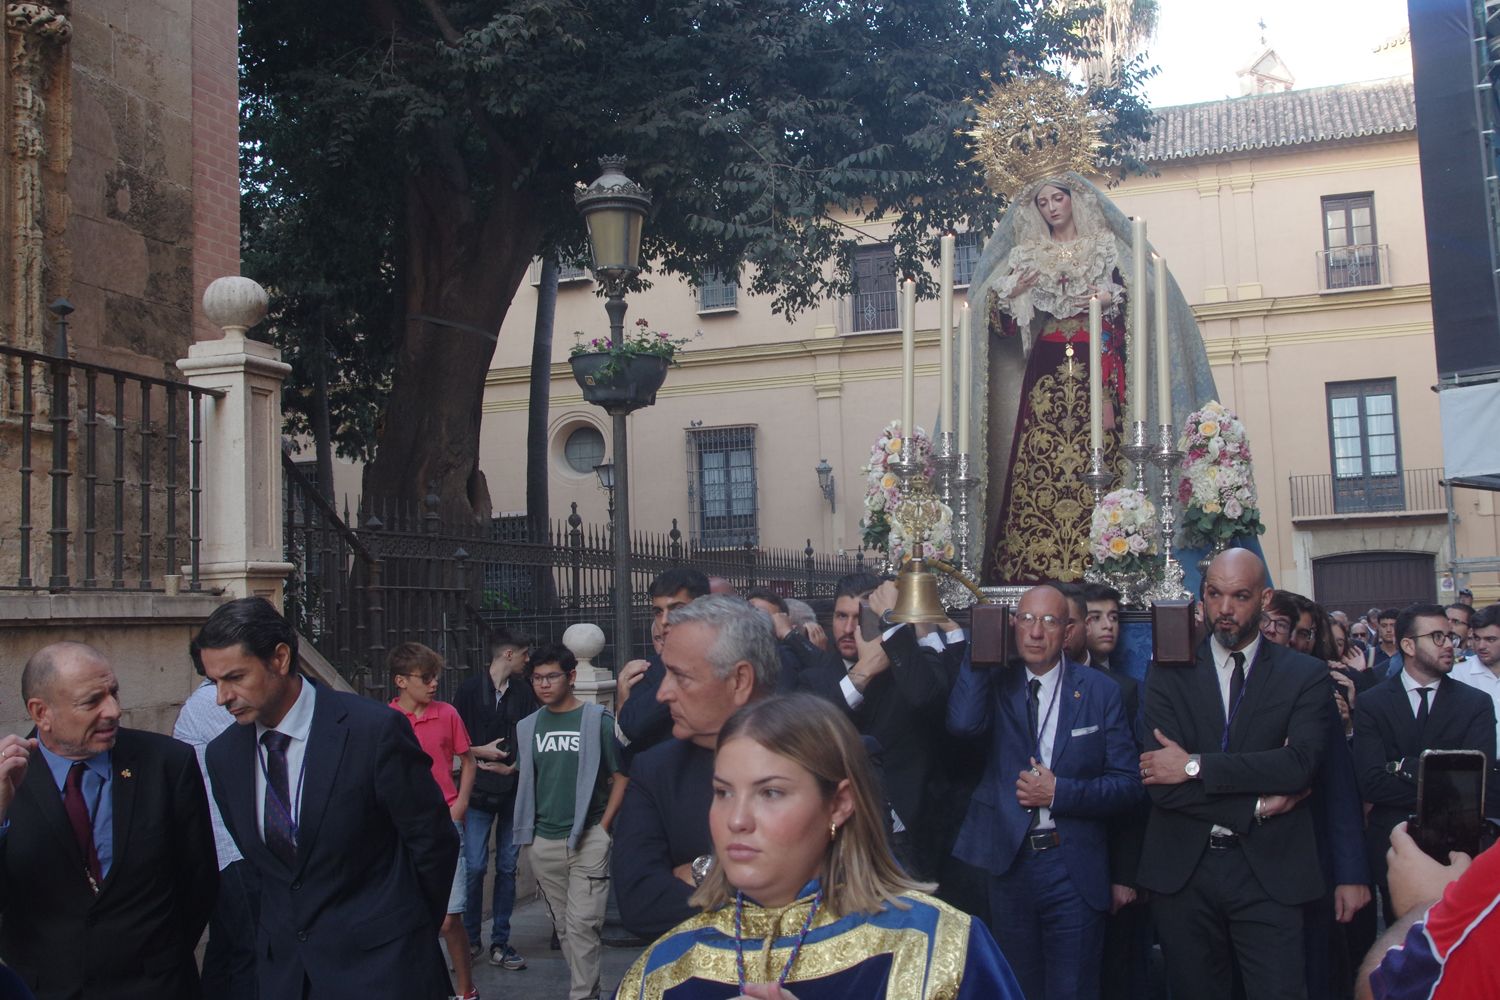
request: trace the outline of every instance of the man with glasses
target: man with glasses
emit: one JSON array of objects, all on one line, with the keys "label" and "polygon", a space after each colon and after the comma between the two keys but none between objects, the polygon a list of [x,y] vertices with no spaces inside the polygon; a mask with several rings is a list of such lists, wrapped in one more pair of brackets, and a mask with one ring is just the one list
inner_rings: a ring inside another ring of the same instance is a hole
[{"label": "man with glasses", "polygon": [[527,677],[543,707],[518,723],[519,769],[514,815],[514,842],[521,846],[543,892],[570,974],[569,1000],[600,996],[600,936],[608,893],[612,823],[624,796],[627,779],[620,769],[620,751],[614,736],[614,719],[599,705],[580,701],[573,692],[577,658],[566,647],[556,643],[536,651],[527,666]]},{"label": "man with glasses", "polygon": [[986,740],[989,748],[983,776],[960,829],[954,856],[989,873],[990,925],[1026,996],[1035,1000],[1099,996],[1105,916],[1111,903],[1107,820],[1145,800],[1135,765],[1136,750],[1118,686],[1106,675],[1063,656],[1070,611],[1066,597],[1051,586],[1038,586],[1024,593],[1016,609],[1012,629],[1021,667],[980,671],[966,657],[947,703],[947,730],[957,738]]},{"label": "man with glasses", "polygon": [[1212,630],[1191,666],[1154,665],[1147,680],[1143,718],[1145,751],[1140,758],[1140,773],[1153,802],[1137,879],[1156,895],[1154,909],[1173,996],[1226,1000],[1234,994],[1233,964],[1236,958],[1246,997],[1305,999],[1303,906],[1323,897],[1326,888],[1318,857],[1313,811],[1296,794],[1312,785],[1327,746],[1330,681],[1327,664],[1262,639],[1260,625],[1267,587],[1264,563],[1248,549],[1230,549],[1214,558],[1204,577],[1204,614]]},{"label": "man with glasses", "polygon": [[1447,606],[1445,610],[1454,644],[1455,656],[1455,665],[1461,664],[1472,655],[1470,643],[1472,619],[1475,613],[1474,609],[1468,604],[1455,603]]},{"label": "man with glasses", "polygon": [[1429,749],[1479,749],[1493,762],[1496,748],[1496,710],[1489,696],[1450,677],[1455,657],[1444,607],[1433,604],[1414,604],[1401,611],[1395,624],[1404,664],[1400,673],[1364,692],[1355,706],[1353,747],[1362,799],[1371,807],[1367,832],[1366,853],[1381,889],[1387,923],[1394,919],[1386,879],[1386,854],[1391,830],[1416,810],[1418,765],[1422,751]]}]

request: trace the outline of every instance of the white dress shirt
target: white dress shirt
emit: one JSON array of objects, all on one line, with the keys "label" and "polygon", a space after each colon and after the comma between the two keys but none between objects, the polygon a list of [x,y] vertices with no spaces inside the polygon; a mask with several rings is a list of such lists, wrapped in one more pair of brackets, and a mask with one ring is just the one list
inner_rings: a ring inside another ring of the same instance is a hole
[{"label": "white dress shirt", "polygon": [[[1039,680],[1041,684],[1038,694],[1039,751],[1036,755],[1039,761],[1050,769],[1052,765],[1052,756],[1060,710],[1057,703],[1060,697],[1059,687],[1063,669],[1061,660],[1044,674],[1034,674],[1029,666],[1025,669],[1026,689],[1029,697],[1030,680]],[[1050,808],[1040,806],[1035,831],[1040,832],[1055,829],[1055,822],[1052,817]]]},{"label": "white dress shirt", "polygon": [[1457,662],[1450,675],[1459,681],[1481,690],[1492,698],[1497,716],[1497,746],[1500,746],[1500,677],[1481,662],[1476,655],[1471,655]]},{"label": "white dress shirt", "polygon": [[287,760],[289,793],[293,799],[290,808],[294,825],[300,822],[302,788],[307,745],[314,712],[315,686],[303,678],[301,682],[302,690],[291,708],[275,727],[268,727],[256,722],[256,758],[254,763],[256,819],[264,840],[264,811],[267,785],[266,776],[266,751],[259,741],[264,733],[273,729],[289,737],[290,741],[286,754]]},{"label": "white dress shirt", "polygon": [[207,744],[237,723],[225,707],[217,705],[217,689],[212,681],[204,680],[183,705],[173,729],[173,737],[192,746],[197,754],[200,769],[207,791],[219,871],[243,857],[225,826],[214,795],[205,762]]},{"label": "white dress shirt", "polygon": [[[1213,657],[1225,712],[1226,727],[1233,707],[1230,702],[1230,689],[1234,668],[1233,651],[1222,645],[1216,635],[1211,639],[1210,648]],[[1258,632],[1249,644],[1238,652],[1244,654],[1244,683],[1248,687],[1249,675],[1262,638]],[[1233,835],[1233,831],[1220,825],[1214,824],[1210,833],[1217,835]],[[1245,688],[1241,688],[1242,699]]]},{"label": "white dress shirt", "polygon": [[1423,682],[1413,677],[1404,667],[1400,674],[1403,687],[1406,691],[1411,709],[1415,719],[1421,703],[1421,697],[1417,692],[1423,688],[1431,692],[1427,699],[1429,714],[1433,709],[1439,681]]}]

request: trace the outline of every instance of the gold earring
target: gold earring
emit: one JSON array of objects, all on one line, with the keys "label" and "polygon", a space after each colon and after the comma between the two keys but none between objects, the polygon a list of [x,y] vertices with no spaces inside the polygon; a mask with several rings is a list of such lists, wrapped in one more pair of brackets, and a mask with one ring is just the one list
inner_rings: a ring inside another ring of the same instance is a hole
[{"label": "gold earring", "polygon": [[836,837],[838,827],[836,823],[832,822],[830,824],[830,841],[833,841]]}]

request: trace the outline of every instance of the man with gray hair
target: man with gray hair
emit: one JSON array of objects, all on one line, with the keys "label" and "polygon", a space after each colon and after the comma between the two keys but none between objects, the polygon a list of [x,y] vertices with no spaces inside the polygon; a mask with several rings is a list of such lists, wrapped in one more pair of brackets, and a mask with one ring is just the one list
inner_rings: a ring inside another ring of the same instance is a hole
[{"label": "man with gray hair", "polygon": [[651,940],[695,913],[687,901],[713,864],[713,847],[708,825],[715,746],[720,729],[738,707],[775,691],[779,668],[776,641],[763,615],[739,598],[710,594],[669,612],[670,628],[661,653],[666,672],[655,698],[670,710],[672,738],[637,756],[632,763],[630,781],[614,827],[613,874],[622,922],[633,933]]}]

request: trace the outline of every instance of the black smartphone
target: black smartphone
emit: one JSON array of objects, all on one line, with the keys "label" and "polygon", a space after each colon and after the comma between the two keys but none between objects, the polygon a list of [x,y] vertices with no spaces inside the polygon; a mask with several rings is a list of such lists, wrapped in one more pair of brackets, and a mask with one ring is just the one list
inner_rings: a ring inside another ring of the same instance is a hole
[{"label": "black smartphone", "polygon": [[877,639],[882,635],[883,628],[880,616],[871,608],[867,602],[861,601],[859,627],[862,638],[867,642]]},{"label": "black smartphone", "polygon": [[1418,800],[1417,813],[1408,824],[1408,831],[1423,850],[1438,861],[1447,864],[1449,852],[1458,851],[1475,858],[1482,850],[1485,780],[1488,764],[1485,753],[1475,750],[1426,750],[1420,755],[1418,771]]}]

